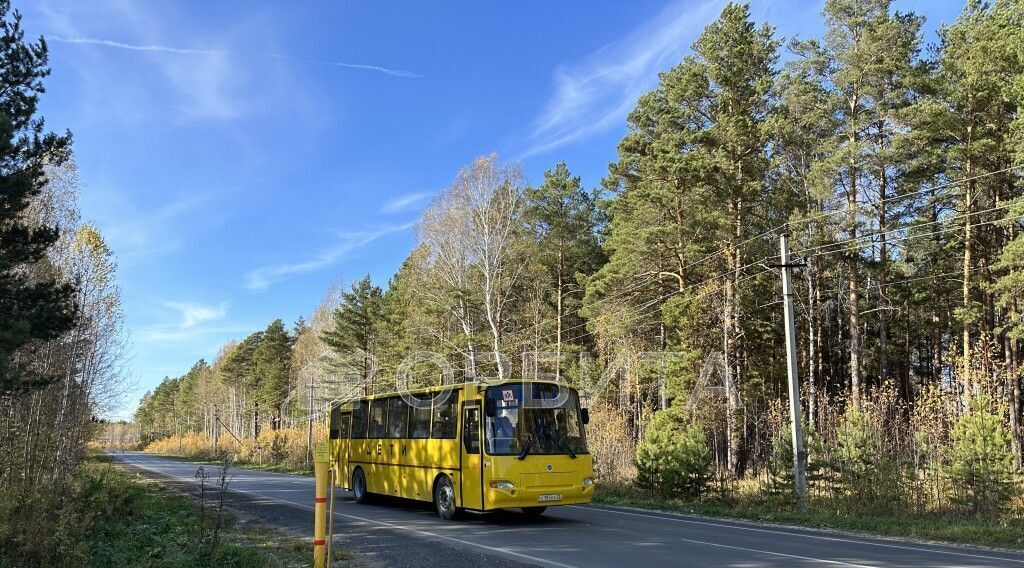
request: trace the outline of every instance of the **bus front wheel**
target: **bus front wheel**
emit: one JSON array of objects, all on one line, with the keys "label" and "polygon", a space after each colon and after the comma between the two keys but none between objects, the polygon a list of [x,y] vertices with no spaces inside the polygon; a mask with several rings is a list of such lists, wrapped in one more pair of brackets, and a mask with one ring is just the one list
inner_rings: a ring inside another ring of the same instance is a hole
[{"label": "bus front wheel", "polygon": [[526,515],[530,517],[538,517],[544,513],[547,507],[543,506],[538,506],[536,507],[523,507],[522,512]]},{"label": "bus front wheel", "polygon": [[355,502],[359,504],[364,504],[369,502],[369,494],[367,487],[365,475],[362,468],[357,468],[354,472],[352,478],[352,489]]},{"label": "bus front wheel", "polygon": [[434,493],[434,501],[437,512],[442,519],[451,520],[457,518],[461,511],[456,505],[455,492],[453,484],[450,478],[446,475],[441,475],[435,484]]}]

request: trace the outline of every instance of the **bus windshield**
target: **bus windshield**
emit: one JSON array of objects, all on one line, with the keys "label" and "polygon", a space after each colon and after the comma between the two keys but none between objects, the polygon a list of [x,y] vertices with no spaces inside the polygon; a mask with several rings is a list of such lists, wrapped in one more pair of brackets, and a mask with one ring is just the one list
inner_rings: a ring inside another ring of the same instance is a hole
[{"label": "bus windshield", "polygon": [[491,455],[565,454],[572,455],[583,453],[587,451],[577,392],[564,385],[541,383],[525,383],[528,396],[524,397],[524,383],[500,385],[488,388],[486,392],[487,415],[485,425],[487,453]]}]

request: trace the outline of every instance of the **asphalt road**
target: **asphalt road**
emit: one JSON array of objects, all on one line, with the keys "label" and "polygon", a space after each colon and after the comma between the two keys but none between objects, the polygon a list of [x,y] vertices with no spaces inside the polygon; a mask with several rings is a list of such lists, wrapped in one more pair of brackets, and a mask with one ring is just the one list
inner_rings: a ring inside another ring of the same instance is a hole
[{"label": "asphalt road", "polygon": [[[347,492],[337,492],[335,502],[335,542],[353,553],[357,562],[371,566],[513,566],[598,567],[607,566],[740,567],[744,568],[806,566],[899,567],[1024,567],[1024,554],[990,550],[851,536],[847,534],[771,526],[597,505],[550,507],[544,516],[533,520],[514,512],[471,514],[459,521],[447,522],[439,519],[428,504],[390,499],[374,505],[356,505]],[[228,502],[233,507],[261,517],[265,521],[304,536],[312,531],[313,478],[302,476],[233,469]],[[112,453],[113,458],[172,485],[192,486],[197,464],[139,453]]]}]

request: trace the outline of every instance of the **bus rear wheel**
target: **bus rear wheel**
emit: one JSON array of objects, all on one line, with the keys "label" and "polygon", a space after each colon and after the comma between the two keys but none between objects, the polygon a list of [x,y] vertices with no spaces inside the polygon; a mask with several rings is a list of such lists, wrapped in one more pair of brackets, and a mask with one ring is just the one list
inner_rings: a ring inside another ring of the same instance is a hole
[{"label": "bus rear wheel", "polygon": [[543,514],[546,510],[547,506],[537,506],[535,507],[523,507],[522,511],[526,516],[531,517],[538,517]]},{"label": "bus rear wheel", "polygon": [[456,518],[460,515],[461,511],[456,505],[455,493],[453,484],[450,478],[446,475],[441,475],[435,483],[434,494],[434,501],[437,512],[442,519],[448,520],[452,520]]},{"label": "bus rear wheel", "polygon": [[365,475],[362,468],[357,468],[354,472],[352,478],[352,487],[355,503],[362,504],[368,503],[370,498],[367,487]]}]

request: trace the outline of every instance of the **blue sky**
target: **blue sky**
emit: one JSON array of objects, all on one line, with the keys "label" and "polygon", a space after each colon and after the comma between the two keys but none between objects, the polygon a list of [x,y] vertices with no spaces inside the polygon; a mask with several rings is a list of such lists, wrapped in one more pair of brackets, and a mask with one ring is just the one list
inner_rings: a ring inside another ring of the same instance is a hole
[{"label": "blue sky", "polygon": [[[83,216],[99,225],[116,252],[130,342],[128,372],[134,386],[117,414],[130,415],[140,396],[167,375],[178,376],[200,358],[211,360],[225,341],[242,337],[279,317],[290,323],[313,309],[332,282],[370,275],[381,284],[396,270],[414,243],[413,223],[427,201],[473,158],[496,150],[504,159],[521,160],[532,182],[561,159],[591,187],[605,174],[636,98],[656,83],[657,73],[678,62],[705,25],[716,17],[725,2],[692,0],[574,3],[536,2],[299,2],[90,0],[15,0],[30,35],[44,35],[50,40],[52,73],[41,108],[52,130],[72,129],[83,191]],[[754,17],[771,22],[782,37],[819,35],[821,2],[777,1],[753,2]],[[929,37],[939,22],[954,20],[962,2],[902,1],[896,8],[926,14]]]}]

